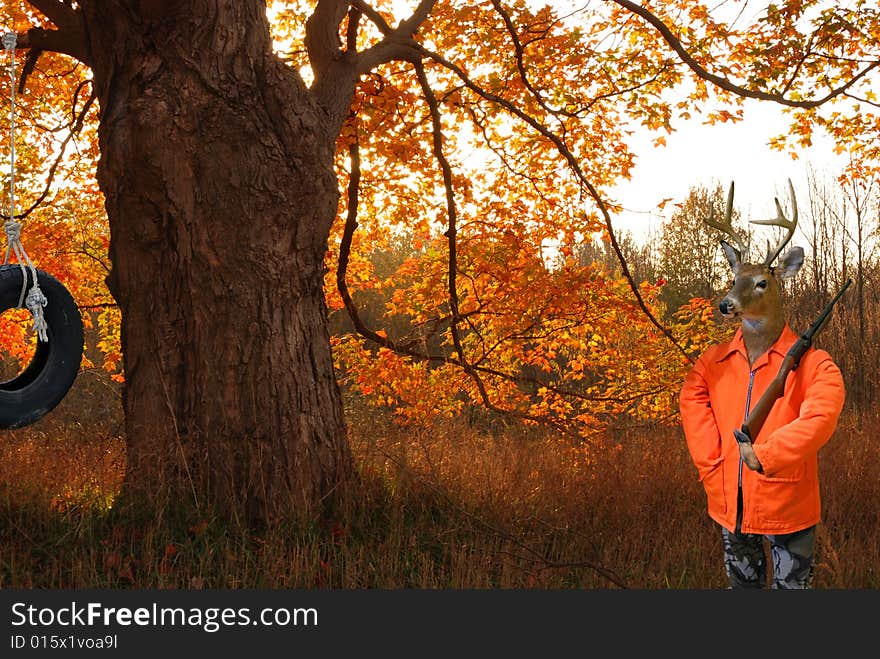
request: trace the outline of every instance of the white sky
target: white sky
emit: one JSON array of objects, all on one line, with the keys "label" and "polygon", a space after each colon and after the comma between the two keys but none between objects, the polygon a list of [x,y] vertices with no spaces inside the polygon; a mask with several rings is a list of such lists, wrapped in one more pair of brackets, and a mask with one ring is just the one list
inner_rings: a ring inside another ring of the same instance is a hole
[{"label": "white sky", "polygon": [[[787,179],[791,178],[801,209],[806,207],[807,173],[809,165],[817,175],[837,176],[847,157],[833,153],[831,140],[817,132],[810,149],[799,149],[799,158],[795,161],[787,153],[771,150],[768,144],[771,138],[786,132],[790,117],[784,115],[781,105],[746,98],[743,121],[706,125],[698,115],[689,122],[676,122],[676,133],[665,135],[666,147],[653,147],[653,141],[660,133],[646,133],[630,140],[637,161],[629,181],[624,181],[613,190],[612,198],[627,210],[612,219],[616,229],[630,231],[639,243],[648,240],[657,233],[664,217],[672,215],[675,202],[682,201],[691,187],[702,185],[709,187],[719,181],[726,191],[732,179],[735,183],[734,205],[745,219],[763,219],[776,216],[773,196],[779,196],[784,208],[789,208]],[[723,1],[708,4],[717,16],[729,22],[748,23],[764,12],[768,2],[747,0],[730,3]],[[567,0],[526,0],[527,4],[539,7],[548,4],[555,6],[561,16],[580,4]],[[662,211],[656,207],[664,198],[673,198]]]},{"label": "white sky", "polygon": [[[731,180],[736,183],[734,206],[747,219],[776,217],[773,198],[778,195],[785,208],[789,207],[787,179],[791,178],[802,209],[806,207],[807,173],[809,165],[818,176],[835,177],[844,164],[845,155],[834,155],[830,140],[823,135],[815,134],[812,148],[799,150],[799,159],[794,160],[786,153],[770,150],[769,139],[786,131],[789,118],[783,114],[783,108],[777,104],[746,99],[744,107],[744,120],[734,123],[703,124],[703,118],[698,116],[688,122],[676,122],[676,132],[666,136],[666,147],[654,147],[652,142],[659,133],[645,133],[630,140],[637,160],[631,179],[623,182],[613,190],[612,197],[627,210],[613,218],[615,228],[631,232],[636,240],[644,242],[657,233],[664,218],[672,214],[675,202],[683,200],[692,186],[712,186],[719,181],[726,190]],[[750,20],[766,6],[766,2],[745,0],[728,5],[723,1],[714,8],[729,19]],[[393,0],[395,18],[408,17],[417,4],[417,0]],[[556,6],[562,16],[578,4],[568,0],[526,0],[529,4],[540,6],[548,3]],[[662,211],[657,207],[661,200],[672,197]]]},{"label": "white sky", "polygon": [[[769,138],[785,132],[788,118],[777,104],[748,100],[744,109],[744,119],[736,123],[703,124],[701,118],[679,125],[679,129],[667,138],[667,147],[652,147],[653,133],[634,141],[637,163],[631,179],[616,187],[614,197],[627,211],[614,218],[615,228],[631,231],[637,240],[642,241],[657,233],[663,218],[672,214],[674,203],[685,198],[690,188],[699,185],[712,186],[719,181],[726,191],[732,179],[735,183],[734,205],[746,219],[770,218],[776,215],[773,198],[778,195],[785,209],[789,206],[787,179],[791,178],[801,209],[806,207],[806,180],[808,165],[818,174],[837,175],[847,156],[834,154],[830,139],[817,133],[811,148],[802,150],[796,161],[786,153],[770,150]],[[673,197],[663,210],[656,208],[662,199]]]}]

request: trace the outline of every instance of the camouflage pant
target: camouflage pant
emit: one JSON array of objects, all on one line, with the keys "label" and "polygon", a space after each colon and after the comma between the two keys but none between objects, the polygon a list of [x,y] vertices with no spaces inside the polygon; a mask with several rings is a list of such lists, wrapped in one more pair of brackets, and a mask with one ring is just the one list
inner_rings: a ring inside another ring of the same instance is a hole
[{"label": "camouflage pant", "polygon": [[765,588],[767,575],[766,562],[763,540],[767,539],[773,564],[773,579],[771,587],[775,589],[808,589],[812,587],[814,563],[815,526],[794,533],[775,535],[746,534],[739,532],[732,532],[722,527],[726,571],[731,588]]}]

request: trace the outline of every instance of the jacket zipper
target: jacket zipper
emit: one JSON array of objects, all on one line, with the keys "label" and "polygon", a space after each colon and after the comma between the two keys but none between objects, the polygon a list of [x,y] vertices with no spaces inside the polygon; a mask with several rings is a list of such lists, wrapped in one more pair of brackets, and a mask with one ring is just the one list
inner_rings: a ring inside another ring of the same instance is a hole
[{"label": "jacket zipper", "polygon": [[[738,507],[736,525],[735,529],[736,533],[741,533],[741,521],[744,516],[744,499],[742,489],[743,458],[740,454],[738,466],[738,494],[737,501]],[[750,376],[745,409],[744,422],[748,416],[751,404],[751,398],[754,381],[755,371],[750,369]]]},{"label": "jacket zipper", "polygon": [[[745,405],[744,423],[748,416],[750,409],[752,392],[754,381],[755,371],[750,369],[750,376],[747,394],[746,407]],[[738,480],[738,486],[742,488],[742,474],[743,460],[741,455],[739,459]]]}]

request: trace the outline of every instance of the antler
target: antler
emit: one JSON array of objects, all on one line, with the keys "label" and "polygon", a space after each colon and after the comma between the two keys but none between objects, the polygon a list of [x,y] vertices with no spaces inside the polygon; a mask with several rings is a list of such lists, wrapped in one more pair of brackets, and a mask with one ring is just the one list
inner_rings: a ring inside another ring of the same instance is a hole
[{"label": "antler", "polygon": [[723,222],[716,222],[714,219],[714,208],[711,209],[709,217],[703,220],[707,225],[720,231],[730,236],[735,245],[739,249],[741,261],[745,261],[747,257],[745,246],[741,238],[735,232],[732,226],[732,219],[734,184],[735,183],[731,182],[727,199],[724,218]]},{"label": "antler", "polygon": [[798,217],[798,213],[795,195],[792,183],[790,179],[788,179],[789,190],[791,198],[793,218],[789,221],[784,214],[778,198],[774,198],[775,203],[777,210],[777,217],[765,220],[752,220],[751,223],[755,224],[777,226],[787,229],[787,233],[774,250],[768,249],[767,256],[764,261],[764,265],[769,268],[773,262],[785,246],[791,239],[797,225]]}]

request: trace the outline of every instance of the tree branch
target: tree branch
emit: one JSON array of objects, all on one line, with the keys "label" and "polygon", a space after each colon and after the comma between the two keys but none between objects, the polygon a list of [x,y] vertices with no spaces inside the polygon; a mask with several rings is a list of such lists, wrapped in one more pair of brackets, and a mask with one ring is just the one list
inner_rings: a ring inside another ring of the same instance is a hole
[{"label": "tree branch", "polygon": [[812,100],[794,100],[783,97],[784,95],[747,88],[737,84],[724,77],[711,73],[692,57],[669,27],[649,10],[629,0],[612,0],[617,4],[642,18],[656,28],[667,43],[685,64],[701,78],[710,82],[722,89],[743,97],[770,101],[789,107],[808,109],[820,106],[845,92],[859,80],[880,65],[880,60],[872,62],[842,85],[832,90],[823,97]]},{"label": "tree branch", "polygon": [[512,41],[513,41],[518,72],[523,83],[539,104],[547,113],[555,116],[560,114],[570,117],[578,116],[576,114],[554,109],[548,106],[545,100],[538,90],[532,85],[528,77],[524,61],[524,48],[519,38],[514,24],[510,15],[501,4],[500,0],[492,0],[492,4],[496,11],[501,17]]},{"label": "tree branch", "polygon": [[413,39],[398,39],[394,34],[379,43],[358,54],[356,64],[358,75],[367,73],[379,65],[393,61],[406,61],[415,63],[421,60],[418,44]]},{"label": "tree branch", "polygon": [[[327,111],[334,123],[331,127],[342,121],[346,115],[359,76],[370,71],[378,65],[395,60],[417,61],[419,57],[417,46],[412,37],[434,6],[436,0],[422,0],[410,18],[401,22],[397,29],[392,29],[378,12],[363,0],[351,2],[343,0],[319,0],[314,11],[307,21],[305,43],[315,77],[312,89],[316,99]],[[342,50],[339,35],[339,27],[350,6],[355,10],[350,15],[350,20],[359,18],[361,13],[375,23],[385,36],[379,43],[358,54],[351,45],[356,43],[356,30],[349,29],[347,36],[348,50]]]},{"label": "tree branch", "polygon": [[347,13],[348,3],[343,0],[319,0],[313,13],[306,21],[306,30],[305,43],[311,64],[317,75],[323,71],[342,56],[339,39],[339,25]]},{"label": "tree branch", "polygon": [[401,37],[409,38],[413,37],[415,33],[422,24],[427,18],[436,3],[436,0],[422,0],[409,18],[401,22],[396,30]]},{"label": "tree branch", "polygon": [[18,35],[17,47],[24,49],[38,49],[44,51],[50,51],[68,55],[88,65],[90,64],[83,30],[79,27],[69,29],[49,30],[42,28],[37,27],[29,29],[26,33]]},{"label": "tree branch", "polygon": [[422,0],[413,13],[409,18],[400,22],[397,28],[392,28],[381,14],[364,0],[353,0],[351,4],[358,9],[373,22],[382,34],[386,37],[396,36],[401,39],[407,39],[412,37],[421,25],[427,19],[437,0]]},{"label": "tree branch", "polygon": [[427,57],[447,68],[462,80],[466,87],[480,96],[499,105],[523,121],[551,142],[566,161],[582,187],[593,200],[602,215],[613,250],[621,266],[622,274],[627,281],[640,309],[655,327],[692,363],[695,359],[675,338],[672,334],[656,317],[648,307],[633,277],[616,237],[608,207],[597,190],[588,179],[573,153],[558,136],[536,119],[509,101],[495,94],[490,93],[474,83],[461,68],[436,53],[420,47],[421,52]]},{"label": "tree branch", "polygon": [[66,54],[88,64],[89,59],[84,30],[80,12],[72,8],[70,4],[56,0],[27,0],[29,4],[51,21],[58,28],[54,30],[37,27],[29,29],[25,34],[19,36],[18,47],[23,48],[33,48]]},{"label": "tree branch", "polygon": [[416,63],[422,58],[418,51],[418,44],[413,38],[417,30],[427,18],[436,3],[436,0],[422,0],[409,18],[400,22],[397,28],[392,28],[374,8],[362,0],[356,0],[353,4],[365,14],[377,27],[384,36],[383,40],[359,54],[356,66],[359,74],[365,73],[382,64],[392,61],[401,60]]},{"label": "tree branch", "polygon": [[56,27],[62,30],[77,29],[80,27],[79,13],[69,5],[57,0],[28,0],[28,3],[36,9],[52,22]]},{"label": "tree branch", "polygon": [[485,384],[473,366],[469,364],[464,351],[459,324],[461,320],[457,287],[457,212],[452,181],[452,171],[443,151],[442,125],[438,103],[426,75],[423,63],[419,60],[414,66],[424,96],[429,107],[432,125],[432,139],[434,155],[441,167],[447,205],[448,227],[445,234],[448,244],[448,300],[451,312],[450,331],[460,365],[475,383],[484,405],[497,411],[502,411],[491,402]]},{"label": "tree branch", "polygon": [[420,60],[414,67],[424,96],[429,108],[432,125],[432,139],[434,155],[440,166],[444,185],[448,220],[448,227],[445,233],[448,245],[448,300],[451,314],[450,329],[455,349],[464,368],[469,371],[461,340],[459,325],[460,317],[456,278],[457,272],[457,230],[456,226],[457,212],[452,181],[452,171],[443,151],[443,143],[442,126],[438,102],[431,89],[423,65]]},{"label": "tree branch", "polygon": [[357,44],[357,35],[359,23],[363,12],[353,4],[352,5],[348,12],[348,22],[346,32],[346,50],[352,52],[356,50]]},{"label": "tree branch", "polygon": [[44,51],[38,48],[30,48],[28,52],[20,75],[17,94],[23,94],[26,88],[26,84],[27,80],[34,70],[40,57]]},{"label": "tree branch", "polygon": [[370,5],[362,0],[354,0],[351,5],[358,9],[372,22],[373,22],[383,35],[387,36],[393,33],[394,29],[389,25],[378,11]]},{"label": "tree branch", "polygon": [[342,50],[339,35],[340,24],[348,12],[349,2],[345,0],[319,0],[314,11],[306,21],[306,33],[304,41],[315,78],[311,91],[319,105],[324,108],[330,119],[328,126],[329,132],[336,133],[347,115],[358,76],[354,65],[356,53]]},{"label": "tree branch", "polygon": [[858,102],[867,104],[880,109],[880,103],[871,100],[865,97],[860,97],[853,94],[846,93],[844,96]]},{"label": "tree branch", "polygon": [[[412,348],[413,342],[397,343],[367,327],[363,321],[348,289],[346,276],[353,236],[358,227],[357,218],[360,181],[361,176],[360,165],[359,145],[356,138],[349,147],[351,167],[347,192],[348,209],[339,250],[336,277],[337,288],[357,333],[367,339],[398,354],[420,360],[453,365],[464,369],[476,384],[483,404],[486,408],[496,412],[550,426],[563,433],[576,438],[581,438],[563,424],[553,419],[499,407],[492,402],[479,374],[495,376],[514,382],[528,382],[528,378],[516,376],[485,367],[474,367],[454,357],[425,354]],[[555,392],[564,395],[562,389],[554,388]],[[554,385],[541,383],[549,389]],[[577,397],[576,393],[566,392]]]},{"label": "tree branch", "polygon": [[[82,130],[84,120],[96,97],[92,90],[79,114],[75,115],[70,125],[70,130],[60,145],[58,155],[50,167],[44,189],[40,196],[24,211],[16,215],[14,219],[21,220],[27,218],[34,210],[40,206],[49,194],[57,169],[65,155],[66,149],[72,138]],[[90,79],[81,83],[74,92],[74,102],[85,85],[91,83]],[[0,213],[0,219],[6,220],[10,219],[8,215]]]}]

